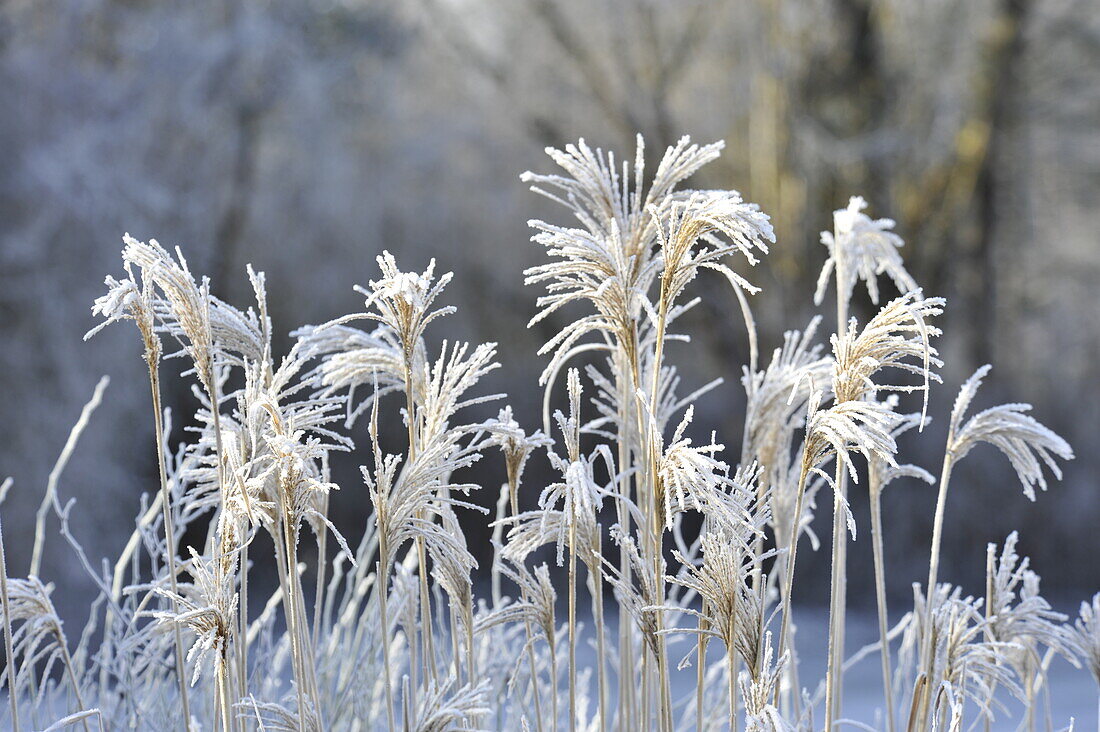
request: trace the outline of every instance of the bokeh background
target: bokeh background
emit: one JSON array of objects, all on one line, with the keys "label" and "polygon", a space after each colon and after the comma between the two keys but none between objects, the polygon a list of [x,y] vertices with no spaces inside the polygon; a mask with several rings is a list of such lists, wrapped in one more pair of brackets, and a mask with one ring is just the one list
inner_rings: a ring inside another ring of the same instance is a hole
[{"label": "bokeh background", "polygon": [[[61,495],[79,501],[77,533],[92,558],[115,555],[127,536],[140,494],[157,489],[147,389],[136,335],[119,326],[84,344],[105,273],[119,274],[122,232],[182,247],[195,272],[210,274],[216,294],[242,307],[250,303],[245,263],[267,272],[276,331],[283,333],[354,310],[362,303],[351,287],[375,275],[374,256],[387,247],[405,267],[421,269],[432,256],[456,275],[444,298],[461,308],[430,336],[500,342],[501,368],[486,388],[505,391],[522,422],[539,426],[538,349],[556,324],[526,329],[537,292],[523,286],[522,270],[544,258],[529,238],[528,218],[567,216],[520,184],[521,171],[552,169],[542,150],[578,139],[632,156],[635,131],[645,134],[651,161],[680,135],[728,142],[724,156],[695,177],[697,187],[735,187],[774,216],[779,242],[750,278],[765,290],[753,300],[767,351],[813,315],[812,289],[826,252],[817,237],[853,193],[867,197],[872,215],[895,217],[909,268],[928,293],[946,296],[943,384],[932,396],[934,422],[920,439],[903,442],[905,457],[938,473],[949,406],[961,381],[983,362],[996,365],[978,406],[1021,400],[1076,447],[1078,458],[1034,505],[1025,499],[1007,462],[990,448],[980,448],[959,469],[950,494],[942,575],[980,595],[986,544],[1017,528],[1049,595],[1066,607],[1100,588],[1100,323],[1100,4],[1091,0],[247,0],[5,0],[0,9],[0,473],[16,480],[2,511],[11,572],[26,572],[35,510],[54,459],[101,373],[114,380],[60,483]],[[739,445],[743,401],[736,381],[748,352],[734,299],[719,282],[696,283],[704,302],[685,323],[695,342],[669,351],[692,385],[723,375],[727,384],[700,405],[695,428]],[[898,482],[885,497],[891,594],[906,597],[926,568],[934,490]],[[362,527],[368,502],[351,457],[339,465],[335,521],[352,537]],[[52,532],[44,575],[57,581],[62,602],[79,599],[88,583],[60,538]],[[849,574],[852,604],[871,604],[870,542],[856,541]],[[807,552],[802,601],[827,602],[827,557]],[[192,400],[185,385],[168,386],[178,439]],[[478,500],[490,505],[502,475],[492,460],[476,477],[490,487]],[[547,474],[537,458],[526,487],[536,494]],[[866,499],[854,491],[854,508],[866,537]],[[865,317],[870,307],[862,294],[854,312]]]}]

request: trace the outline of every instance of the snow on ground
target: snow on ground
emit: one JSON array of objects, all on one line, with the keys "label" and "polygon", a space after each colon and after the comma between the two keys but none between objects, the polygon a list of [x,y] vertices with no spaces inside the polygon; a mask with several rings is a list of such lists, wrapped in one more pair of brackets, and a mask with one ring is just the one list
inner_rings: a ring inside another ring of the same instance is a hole
[{"label": "snow on ground", "polygon": [[[1072,720],[1076,731],[1098,730],[1098,694],[1096,685],[1087,671],[1075,668],[1063,659],[1054,659],[1050,669],[1050,707],[1053,730],[1063,730]],[[881,667],[878,653],[871,653],[845,674],[843,716],[880,729],[883,703]],[[810,688],[824,678],[827,651],[828,627],[827,611],[796,612],[794,620],[798,623],[797,644],[801,659],[802,684]],[[846,657],[850,657],[862,647],[878,640],[877,622],[875,614],[854,613],[850,611],[848,615],[846,647]],[[1014,732],[1021,724],[1022,705],[1008,694],[1001,694],[1000,698],[1007,709],[999,712],[990,729],[996,732]],[[1042,715],[1036,719],[1036,729],[1045,730],[1047,725]],[[974,715],[967,715],[967,727]],[[895,641],[893,651],[895,661],[897,645]],[[855,729],[854,725],[841,728]],[[984,728],[980,723],[976,729]]]},{"label": "snow on ground", "polygon": [[[1066,730],[1072,721],[1076,732],[1098,730],[1098,694],[1096,684],[1086,670],[1076,668],[1062,659],[1054,659],[1050,669],[1050,703],[1051,731]],[[877,730],[884,729],[882,679],[879,655],[874,651],[852,667],[845,675],[842,717]],[[800,656],[800,682],[812,692],[824,681],[828,638],[828,610],[796,610],[795,619],[797,626],[796,642]],[[878,640],[877,619],[873,613],[848,611],[846,657],[850,658],[863,647]],[[989,728],[993,732],[1014,732],[1021,728],[1023,709],[1019,701],[1003,691],[998,697],[1004,705]],[[678,671],[673,668],[673,697],[684,698],[694,692],[695,670],[691,668]],[[1037,730],[1048,730],[1042,706],[1035,722]],[[964,730],[969,729],[977,714],[968,708]],[[821,721],[823,704],[819,704],[815,712],[815,720]],[[857,724],[841,725],[840,730],[862,729]],[[676,657],[681,645],[677,643],[670,656]],[[897,646],[896,640],[891,648],[896,662]],[[984,725],[979,721],[973,730],[985,730]],[[590,663],[592,659],[584,653],[584,661]],[[903,713],[900,709],[895,711],[900,718]]]}]

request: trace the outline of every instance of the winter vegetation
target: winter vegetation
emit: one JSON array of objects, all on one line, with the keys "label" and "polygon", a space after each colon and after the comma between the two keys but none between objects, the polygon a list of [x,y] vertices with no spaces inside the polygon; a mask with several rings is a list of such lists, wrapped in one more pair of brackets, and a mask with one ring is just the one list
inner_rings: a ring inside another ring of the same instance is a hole
[{"label": "winter vegetation", "polygon": [[[541,350],[543,372],[525,375],[543,403],[541,424],[519,424],[505,397],[484,386],[498,366],[496,344],[445,339],[443,325],[462,303],[448,298],[452,276],[382,253],[358,312],[296,329],[280,350],[264,272],[243,268],[251,294],[244,306],[217,297],[219,282],[193,273],[182,251],[124,236],[121,262],[92,308],[101,329],[137,326],[153,440],[146,446],[159,479],[128,512],[135,518],[122,554],[102,563],[77,538],[83,500],[63,496],[57,479],[100,404],[121,387],[102,381],[76,424],[40,500],[30,570],[5,561],[3,534],[12,515],[0,509],[0,540],[7,723],[13,729],[417,730],[656,730],[975,730],[1008,719],[1026,730],[1073,727],[1050,702],[1050,665],[1059,657],[1100,681],[1100,593],[1069,618],[1047,602],[1015,532],[988,548],[983,588],[941,582],[943,535],[958,527],[956,468],[973,453],[1003,454],[1024,494],[1002,499],[1039,502],[1074,450],[1021,404],[986,405],[987,365],[960,384],[948,384],[938,344],[950,302],[922,289],[905,265],[895,221],[871,218],[860,196],[833,213],[832,231],[822,232],[815,303],[823,313],[783,334],[758,330],[754,303],[777,236],[769,213],[732,190],[688,188],[687,180],[720,156],[723,146],[681,139],[654,157],[639,135],[632,152],[621,156],[579,143],[547,151],[551,160],[522,180],[560,207],[556,216],[529,222],[545,259],[525,272],[534,296],[531,325],[553,324]],[[676,365],[693,357],[690,313],[705,302],[696,292],[709,279],[725,299],[710,327],[728,329],[746,344],[747,363],[727,363],[725,376],[744,390],[740,445],[713,434],[700,442],[691,429],[696,407],[714,396],[718,382],[685,384]],[[911,604],[890,610],[884,554],[896,526],[882,519],[888,484],[913,479],[933,484],[937,498],[926,543],[928,581],[912,585]],[[819,686],[800,663],[795,610],[808,548],[830,556],[827,673]],[[93,587],[85,625],[76,631],[61,619],[39,570],[44,545],[60,542]],[[848,644],[849,552],[857,541],[871,543],[879,640],[860,650]],[[852,720],[845,711],[845,679],[854,665],[880,660],[882,697],[873,718]],[[933,417],[949,425],[937,464],[909,465],[900,440],[919,439]],[[349,542],[334,520],[330,502],[336,491],[362,495],[368,516]],[[185,429],[163,403],[165,384],[179,380],[191,391]],[[336,484],[330,461],[345,452],[360,466],[361,482]],[[953,409],[937,415],[930,392],[958,387]],[[491,535],[491,563],[479,568],[472,543]],[[871,535],[851,507],[865,490]],[[526,468],[547,463],[553,479],[536,482]],[[274,582],[256,575],[259,566],[274,567]]]}]

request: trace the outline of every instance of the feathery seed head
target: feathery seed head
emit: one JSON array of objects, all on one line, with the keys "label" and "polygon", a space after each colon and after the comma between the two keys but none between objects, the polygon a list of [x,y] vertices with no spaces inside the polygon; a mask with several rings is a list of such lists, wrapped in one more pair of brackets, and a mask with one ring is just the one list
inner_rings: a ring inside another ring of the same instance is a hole
[{"label": "feathery seed head", "polygon": [[[768,243],[776,240],[769,219],[755,204],[745,203],[737,191],[695,191],[682,201],[675,201],[663,212],[654,205],[649,211],[660,223],[657,230],[663,262],[662,277],[662,297],[672,304],[701,268],[713,269],[726,276],[731,285],[753,292],[758,290],[720,261],[727,255],[736,252],[742,254],[751,266],[757,263],[753,250],[768,253]],[[698,249],[694,247],[701,241],[705,244]]]},{"label": "feathery seed head", "polygon": [[833,360],[821,356],[822,347],[813,343],[821,317],[813,318],[804,331],[791,330],[785,333],[783,346],[774,350],[770,363],[765,370],[751,373],[746,369],[742,378],[748,398],[746,413],[744,459],[752,458],[761,463],[772,476],[785,467],[794,432],[802,426],[807,401],[812,393],[818,389],[829,388],[833,372]]},{"label": "feathery seed head", "polygon": [[665,507],[666,528],[672,528],[674,511],[681,512],[687,510],[689,506],[699,511],[717,505],[729,482],[728,475],[729,465],[713,456],[724,449],[724,445],[713,442],[707,445],[693,446],[691,439],[685,436],[685,432],[693,417],[694,407],[690,405],[673,435],[669,445],[661,451],[657,471],[657,489]]},{"label": "feathery seed head", "polygon": [[[903,392],[922,391],[924,398],[923,416],[927,409],[929,383],[941,380],[932,368],[943,366],[929,340],[942,332],[926,322],[929,318],[942,314],[944,302],[942,298],[923,299],[919,290],[912,290],[888,303],[858,332],[854,318],[842,334],[830,338],[836,363],[833,388],[838,402],[862,399],[883,390]],[[883,368],[893,368],[919,375],[923,381],[920,386],[876,384],[871,378]]]},{"label": "feathery seed head", "polygon": [[[200,556],[192,547],[188,547],[191,554],[191,561],[188,566],[194,582],[187,584],[178,584],[176,593],[164,587],[157,587],[156,592],[174,601],[179,612],[155,611],[151,614],[166,632],[174,625],[184,626],[193,632],[196,638],[187,655],[189,661],[194,661],[195,669],[191,682],[193,686],[198,680],[203,668],[203,660],[213,652],[215,669],[224,665],[236,612],[238,598],[235,585],[235,571],[225,571],[214,557]],[[234,551],[225,555],[235,569],[238,554]]]},{"label": "feathery seed head", "polygon": [[348,316],[338,319],[334,324],[356,318],[366,318],[376,320],[390,327],[397,335],[402,345],[406,359],[411,360],[415,350],[428,324],[437,318],[454,312],[455,308],[449,306],[431,310],[433,303],[452,278],[452,273],[446,273],[436,280],[434,276],[435,260],[431,260],[425,271],[420,274],[402,272],[397,266],[395,258],[387,250],[376,258],[383,277],[369,282],[369,289],[356,288],[366,299],[367,312],[356,316]]},{"label": "feathery seed head", "polygon": [[215,370],[214,342],[210,319],[209,281],[204,278],[201,287],[194,279],[181,252],[177,247],[175,260],[155,239],[145,244],[127,235],[124,239],[123,260],[141,269],[143,279],[151,280],[159,288],[165,299],[165,307],[157,313],[163,319],[170,318],[169,331],[186,338],[185,349],[195,364],[196,373],[209,394],[215,394]]},{"label": "feathery seed head", "polygon": [[[883,460],[890,467],[896,466],[895,454],[898,449],[892,433],[901,418],[886,405],[879,402],[857,400],[838,402],[828,409],[818,410],[820,395],[813,395],[809,402],[810,416],[807,422],[805,447],[802,468],[805,472],[816,474],[835,490],[839,490],[832,477],[818,467],[834,456],[846,470],[853,483],[858,483],[858,476],[850,453],[859,452],[869,461],[876,458]],[[847,517],[848,527],[854,537],[857,529],[845,498],[840,498]]]},{"label": "feathery seed head", "polygon": [[759,667],[754,673],[751,669],[740,673],[738,680],[746,711],[746,731],[751,732],[793,732],[800,728],[784,720],[779,710],[773,704],[785,668],[789,660],[789,651],[785,651],[780,658],[776,659],[773,647],[771,630],[763,633]]},{"label": "feathery seed head", "polygon": [[[987,639],[988,623],[982,612],[983,599],[963,596],[961,590],[945,583],[938,585],[931,599],[930,625],[925,627],[927,600],[918,584],[914,584],[914,602],[913,621],[906,631],[907,638],[903,646],[924,649],[925,634],[931,633],[932,662],[922,659],[920,668],[933,671],[928,683],[928,689],[936,690],[947,683],[968,701],[974,703],[985,717],[991,715],[989,704],[994,689],[1001,685],[1019,698],[1023,698],[1023,692],[1015,680],[1006,654],[1015,648],[1013,644]],[[944,700],[936,694],[937,705]]]},{"label": "feathery seed head", "polygon": [[510,487],[518,488],[524,467],[530,454],[537,449],[551,445],[553,441],[539,430],[528,435],[514,418],[509,405],[498,412],[498,417],[484,426],[489,435],[489,443],[499,447],[503,453]]},{"label": "feathery seed head", "polygon": [[123,262],[128,277],[120,281],[111,276],[104,278],[109,291],[95,300],[92,307],[92,314],[104,317],[104,322],[88,331],[83,338],[87,340],[111,323],[127,319],[133,320],[138,327],[145,349],[145,358],[151,366],[159,361],[161,354],[161,342],[157,335],[151,281],[143,277],[140,287],[137,283],[130,262]]},{"label": "feathery seed head", "polygon": [[1021,559],[1016,552],[1017,533],[1013,532],[1007,537],[998,558],[996,544],[989,544],[987,550],[987,608],[989,636],[996,641],[1015,644],[1005,652],[1021,679],[1022,685],[1027,683],[1028,669],[1036,668],[1041,661],[1037,647],[1042,645],[1074,661],[1075,649],[1071,634],[1061,625],[1068,619],[1064,614],[1056,612],[1039,593],[1039,576],[1029,569],[1029,558]]},{"label": "feathery seed head", "polygon": [[1100,592],[1092,597],[1091,604],[1087,602],[1082,602],[1078,618],[1071,629],[1078,651],[1082,655],[1089,670],[1097,684],[1100,685]]},{"label": "feathery seed head", "polygon": [[[632,175],[625,163],[619,172],[614,155],[592,150],[582,141],[563,150],[546,150],[568,175],[524,174],[523,180],[535,184],[532,189],[571,209],[582,228],[563,227],[540,221],[529,222],[537,232],[532,239],[546,248],[553,261],[527,270],[525,284],[546,284],[547,294],[538,299],[539,310],[530,326],[546,318],[568,303],[587,300],[597,311],[572,322],[543,346],[539,353],[554,353],[539,382],[544,383],[569,357],[575,344],[588,333],[604,332],[637,357],[636,329],[648,305],[648,293],[662,266],[656,252],[664,215],[682,198],[692,198],[691,192],[675,193],[676,186],[720,153],[722,143],[698,147],[685,137],[667,150],[649,186],[645,190],[643,144],[640,135]],[[713,224],[730,215],[717,204],[720,195],[700,193],[690,210],[697,211],[705,200],[715,204],[708,212]],[[698,254],[697,266],[711,266],[729,250],[719,247],[723,251]],[[674,221],[684,221],[682,205]]]},{"label": "feathery seed head", "polygon": [[1045,491],[1047,486],[1042,469],[1044,463],[1059,480],[1062,472],[1053,457],[1069,460],[1074,458],[1073,450],[1065,440],[1029,415],[1030,405],[1013,403],[1000,405],[977,413],[963,424],[963,419],[968,408],[990,367],[986,365],[978,369],[961,388],[952,411],[950,430],[949,451],[955,461],[961,460],[978,444],[984,442],[995,446],[1009,459],[1023,487],[1025,495],[1031,500],[1035,501],[1035,485]]},{"label": "feathery seed head", "polygon": [[873,303],[878,304],[879,293],[877,281],[878,276],[885,273],[892,279],[899,292],[904,293],[917,289],[917,284],[905,269],[898,251],[903,245],[902,238],[892,231],[896,223],[890,219],[871,220],[863,211],[868,205],[862,197],[851,197],[848,207],[834,212],[834,232],[821,232],[821,241],[829,249],[829,256],[820,274],[815,295],[815,303],[821,305],[832,272],[837,269],[839,295],[846,302],[850,301],[857,281],[863,280]]}]

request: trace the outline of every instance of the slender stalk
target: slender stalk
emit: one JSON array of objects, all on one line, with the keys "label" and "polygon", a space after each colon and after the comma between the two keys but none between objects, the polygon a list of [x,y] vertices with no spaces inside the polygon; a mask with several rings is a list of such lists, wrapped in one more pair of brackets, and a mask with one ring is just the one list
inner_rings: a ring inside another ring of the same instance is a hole
[{"label": "slender stalk", "polygon": [[[216,473],[221,501],[217,521],[219,534],[224,531],[226,486],[224,470],[224,452],[222,434],[220,423],[220,391],[216,375],[210,374],[207,389],[209,398],[215,442],[216,460]],[[229,661],[227,649],[223,649],[221,672],[225,677],[221,681],[224,705],[229,706],[231,697],[228,674]],[[215,543],[216,558],[215,572],[219,579],[219,586],[226,571],[225,560],[225,549],[221,535]],[[226,731],[232,729],[231,715],[227,707],[223,712],[225,717]],[[246,508],[250,512],[246,491],[243,495]],[[231,630],[231,635],[236,631]]]},{"label": "slender stalk", "polygon": [[320,717],[321,708],[316,673],[315,658],[311,641],[310,627],[305,605],[304,592],[301,581],[301,574],[298,570],[299,563],[297,547],[300,537],[299,527],[295,525],[292,529],[292,550],[291,557],[294,570],[292,576],[295,592],[295,608],[298,618],[297,623],[303,660],[303,668],[306,673],[307,688],[311,699],[315,716]]},{"label": "slender stalk", "polygon": [[11,625],[11,612],[8,588],[8,578],[2,530],[0,525],[0,597],[2,603],[4,618],[4,638],[7,667],[8,697],[11,709],[13,728],[14,732],[19,732],[20,728],[17,700],[16,668]]},{"label": "slender stalk", "polygon": [[728,697],[729,731],[734,732],[738,729],[737,710],[736,673],[735,674],[736,662],[736,655],[734,647],[731,643],[726,648]]},{"label": "slender stalk", "polygon": [[[700,632],[697,642],[696,702],[696,725],[698,730],[705,729],[703,722],[704,718],[704,693],[707,643],[707,639],[704,633]],[[700,617],[696,626],[702,631],[710,624]],[[705,600],[701,611],[705,614],[707,610]]]},{"label": "slender stalk", "polygon": [[297,617],[294,582],[291,573],[296,574],[296,567],[290,563],[290,550],[291,544],[284,496],[284,505],[279,518],[279,533],[282,546],[277,548],[277,562],[280,566],[279,570],[281,586],[283,590],[284,613],[287,624],[287,632],[290,637],[293,668],[294,673],[296,698],[300,731],[305,711],[305,676]]},{"label": "slender stalk", "polygon": [[219,704],[222,729],[226,732],[232,729],[231,697],[229,688],[228,657],[227,649],[223,648],[217,674],[217,684],[219,691],[220,700]]},{"label": "slender stalk", "polygon": [[[986,575],[986,589],[984,597],[987,598],[985,604],[985,617],[986,623],[984,635],[987,642],[992,642],[994,639],[991,629],[992,610],[990,601],[993,595],[993,574],[995,559],[995,553],[993,545],[990,545],[987,550]],[[990,684],[990,689],[988,699],[992,703],[996,690],[996,684]],[[984,720],[984,728],[986,732],[990,732],[991,726],[991,721],[987,715]]]},{"label": "slender stalk", "polygon": [[543,725],[539,687],[539,682],[536,664],[535,653],[533,645],[531,641],[532,632],[529,620],[525,620],[525,631],[527,636],[528,646],[528,652],[527,652],[535,710],[536,720],[536,728],[537,732],[542,732]]},{"label": "slender stalk", "polygon": [[[750,306],[743,290],[739,286],[733,288],[738,301],[745,325],[749,343],[749,378],[746,382],[746,412],[742,439],[741,464],[747,466],[752,458],[749,452],[750,441],[749,422],[749,412],[755,392],[755,378],[759,365],[759,350],[757,330]],[[752,591],[759,596],[762,592],[763,572],[762,562],[759,558],[763,552],[764,535],[759,532],[753,540],[754,563],[752,578]],[[705,675],[705,653],[707,636],[699,634],[699,671],[697,683],[697,717],[701,719],[703,700],[703,687]],[[730,683],[731,705],[731,730],[735,729],[736,683],[731,679]],[[766,486],[762,478],[757,484],[757,496],[758,505],[764,502]],[[700,629],[710,625],[700,618]],[[704,517],[704,531],[709,523],[709,519]],[[797,683],[793,687],[797,695]],[[730,661],[734,660],[731,654]]]},{"label": "slender stalk", "polygon": [[[174,534],[174,521],[171,510],[169,490],[165,464],[163,419],[158,368],[154,360],[148,359],[148,366],[154,416],[155,437],[159,477],[162,497],[161,504],[166,542],[166,551],[169,577],[172,594],[171,606],[174,616],[179,614],[177,598],[178,592],[176,557],[176,544]],[[190,706],[181,630],[178,623],[173,623],[176,672],[181,700],[185,729],[191,730]]]},{"label": "slender stalk", "polygon": [[928,692],[928,677],[922,672],[917,675],[912,694],[908,719],[906,727],[907,732],[913,732],[919,728],[918,721],[921,715],[921,710]]},{"label": "slender stalk", "polygon": [[[315,597],[313,617],[313,627],[312,644],[315,649],[320,643],[321,620],[324,612],[325,583],[328,566],[327,553],[327,532],[322,531],[317,538],[318,546],[318,564],[315,588]],[[325,515],[328,515],[329,497],[328,493],[324,493],[322,499],[322,509]]]},{"label": "slender stalk", "polygon": [[426,680],[430,677],[434,681],[437,677],[433,639],[432,613],[427,566],[426,544],[422,536],[416,536],[416,546],[420,587],[421,623],[420,633],[422,646],[421,661],[423,668],[422,678]]},{"label": "slender stalk", "polygon": [[[945,458],[941,474],[933,527],[928,584],[926,586],[926,595],[930,597],[938,579],[939,554],[942,537],[942,528],[945,510],[947,492],[953,466],[950,452]],[[931,603],[926,609],[926,616],[931,617]]]},{"label": "slender stalk", "polygon": [[[664,599],[664,575],[662,569],[662,546],[663,532],[661,494],[658,484],[658,462],[660,457],[656,450],[656,435],[649,435],[649,476],[652,543],[652,558],[654,581],[658,602]],[[650,395],[650,404],[655,416],[657,408],[657,401],[668,313],[667,279],[663,278],[661,289]],[[663,635],[657,635],[657,672],[659,687],[659,727],[666,732],[672,729],[671,707],[666,646]],[[661,630],[664,622],[659,610],[657,613],[657,632]]]},{"label": "slender stalk", "polygon": [[[620,473],[618,490],[621,496],[630,499],[631,480],[626,468],[632,454],[630,447],[628,426],[632,417],[628,411],[631,402],[629,394],[628,374],[637,374],[636,359],[620,343],[617,382],[619,413],[618,464]],[[634,717],[634,660],[631,624],[623,621],[623,612],[620,604],[618,618],[620,672],[619,677],[619,703],[618,726],[619,732],[627,732],[636,728]],[[632,524],[629,512],[624,510],[622,501],[616,501],[617,520],[624,531],[629,533]],[[631,568],[625,553],[620,553],[620,572],[624,582],[630,582]],[[631,365],[629,373],[625,362],[628,358]]]},{"label": "slender stalk", "polygon": [[460,684],[462,678],[460,665],[461,653],[457,619],[457,615],[454,611],[454,607],[452,604],[449,615],[450,629],[450,635],[452,643],[452,670],[456,684]]},{"label": "slender stalk", "polygon": [[[790,650],[787,646],[791,612],[791,596],[796,558],[800,519],[803,509],[805,486],[808,473],[808,467],[804,458],[800,473],[796,494],[796,501],[790,537],[788,541],[788,550],[784,581],[784,586],[781,599],[782,613],[782,621],[779,639],[778,654],[780,658],[785,651]],[[779,688],[777,684],[776,695],[778,701]],[[797,695],[796,689],[791,692]]]},{"label": "slender stalk", "polygon": [[1026,676],[1026,702],[1025,721],[1024,728],[1029,732],[1034,732],[1035,720],[1034,708],[1035,696],[1035,678],[1026,667],[1030,665],[1025,663],[1025,668],[1028,672]]},{"label": "slender stalk", "polygon": [[[432,632],[432,614],[430,596],[426,546],[424,538],[418,534],[415,540],[418,564],[418,573],[420,585],[422,661],[424,668],[423,678],[437,678]],[[406,344],[406,353],[404,361],[405,392],[406,400],[406,417],[408,436],[408,463],[412,464],[416,456],[417,449],[416,432],[416,416],[413,391],[412,370],[412,353]],[[418,518],[423,518],[423,512],[418,512]],[[416,685],[414,676],[413,688]]]},{"label": "slender stalk", "polygon": [[[697,636],[697,646],[696,653],[697,657],[696,686],[696,706],[695,713],[697,730],[704,729],[703,723],[704,719],[704,697],[706,662],[706,654],[709,637],[704,631],[709,630],[710,623],[707,617],[709,613],[709,603],[703,598],[701,604],[701,614],[697,618],[697,627],[700,631]],[[704,516],[701,531],[705,534],[709,529],[710,520],[708,516]]]},{"label": "slender stalk", "polygon": [[843,641],[841,629],[844,623],[844,613],[841,602],[843,594],[844,555],[842,546],[848,537],[844,517],[844,494],[846,490],[845,472],[838,455],[836,469],[836,481],[837,489],[834,494],[833,517],[833,532],[830,593],[830,614],[826,685],[826,729],[831,730],[840,710],[839,689],[839,675],[842,671],[841,664],[837,659],[843,656]]},{"label": "slender stalk", "polygon": [[[596,629],[598,706],[601,732],[607,729],[606,674],[606,653],[604,623],[602,578],[597,565],[595,572],[590,569],[590,576],[593,586],[593,597]],[[596,551],[600,551],[599,544]],[[601,561],[597,557],[597,562]]]},{"label": "slender stalk", "polygon": [[887,725],[887,732],[895,732],[895,715],[893,705],[890,650],[888,636],[888,612],[885,588],[885,575],[882,526],[881,519],[881,486],[877,483],[873,471],[869,483],[872,539],[875,571],[876,594],[881,648],[880,655],[882,667],[885,710]]},{"label": "slender stalk", "polygon": [[[377,565],[379,606],[382,626],[382,637],[385,693],[386,699],[388,729],[392,732],[396,729],[393,699],[391,671],[391,645],[387,595],[388,595],[389,571],[387,567],[384,571],[380,560]],[[382,556],[387,556],[386,538],[383,534],[380,539],[380,552]]]},{"label": "slender stalk", "polygon": [[[844,694],[845,669],[844,664],[845,657],[847,624],[846,623],[847,597],[847,569],[848,545],[850,537],[846,531],[842,531],[842,539],[840,547],[840,565],[842,569],[839,582],[838,615],[840,619],[837,628],[838,638],[836,646],[837,651],[834,663],[837,670],[835,682],[836,688],[835,693],[837,717],[841,716]],[[845,483],[842,494],[846,499],[848,494],[847,486]]]},{"label": "slender stalk", "polygon": [[468,673],[469,675],[468,682],[472,685],[476,683],[477,673],[475,661],[474,638],[474,631],[472,619],[473,613],[472,604],[468,604],[466,610],[472,622],[466,623],[466,629],[467,633],[466,638]]},{"label": "slender stalk", "polygon": [[[80,712],[89,710],[83,699],[75,672],[73,660],[67,646],[67,640],[59,625],[55,630],[57,635],[62,655],[62,660],[65,667],[68,678],[73,689],[75,698]],[[87,718],[82,719],[82,725],[85,731],[88,732]]]},{"label": "slender stalk", "polygon": [[77,421],[71,429],[66,442],[48,477],[46,491],[36,515],[35,526],[35,537],[32,550],[32,558],[28,575],[39,575],[45,536],[44,531],[46,515],[51,507],[57,507],[57,488],[61,474],[67,465],[76,446],[78,439],[87,425],[92,414],[101,402],[103,394],[110,380],[104,375],[97,384],[91,399],[85,404]]},{"label": "slender stalk", "polygon": [[568,651],[569,675],[569,725],[571,732],[575,732],[576,726],[576,697],[575,693],[576,679],[576,560],[575,533],[575,516],[571,516],[569,524],[569,554],[568,619],[568,633],[569,647]]},{"label": "slender stalk", "polygon": [[[241,570],[238,611],[237,643],[238,684],[241,698],[248,697],[248,666],[247,662],[249,645],[248,636],[248,611],[249,542],[245,541],[241,548],[241,557],[240,564]],[[242,729],[247,729],[247,721],[242,717],[240,721]]]},{"label": "slender stalk", "polygon": [[[832,732],[834,723],[841,712],[840,686],[843,669],[845,616],[846,612],[845,594],[846,582],[846,554],[847,531],[842,513],[843,503],[847,497],[847,474],[838,455],[836,461],[833,526],[833,544],[831,570],[829,648],[827,660],[826,691],[826,731]],[[848,300],[844,292],[845,266],[844,248],[838,245],[834,250],[837,305],[836,333],[838,338],[843,334],[848,318]]]},{"label": "slender stalk", "polygon": [[[541,703],[536,662],[533,639],[533,633],[530,619],[525,617],[524,622],[529,670],[535,710],[537,732],[542,732],[543,726]],[[518,515],[518,476],[509,475],[510,497],[511,512],[513,516]],[[526,590],[523,590],[523,600],[527,599]]]},{"label": "slender stalk", "polygon": [[[938,578],[939,554],[942,538],[942,529],[947,493],[953,465],[953,458],[949,448],[945,454],[939,485],[933,528],[928,581],[925,592],[924,639],[922,653],[925,664],[925,672],[930,680],[933,670],[931,621],[935,588]],[[928,721],[928,704],[931,694],[926,694],[921,716],[922,721]],[[952,443],[954,436],[952,431],[948,438],[948,446]]]},{"label": "slender stalk", "polygon": [[552,732],[557,732],[558,728],[559,695],[558,684],[558,679],[556,649],[556,643],[554,638],[549,639],[549,649],[551,661],[551,681],[553,693],[552,724]]}]

